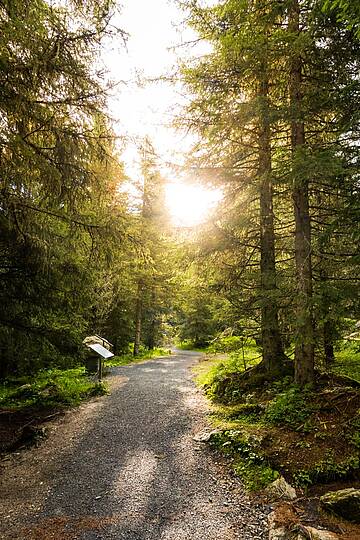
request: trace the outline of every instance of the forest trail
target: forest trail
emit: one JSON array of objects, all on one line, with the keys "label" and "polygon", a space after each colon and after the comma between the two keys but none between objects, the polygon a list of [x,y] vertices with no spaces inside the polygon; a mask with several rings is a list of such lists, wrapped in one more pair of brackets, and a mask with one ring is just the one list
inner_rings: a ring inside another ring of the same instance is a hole
[{"label": "forest trail", "polygon": [[34,448],[14,456],[3,467],[0,491],[0,538],[22,540],[75,540],[109,539],[126,540],[262,540],[267,537],[266,510],[247,497],[238,481],[230,478],[207,448],[193,439],[194,435],[206,426],[207,403],[192,381],[189,368],[197,359],[196,353],[177,352],[174,356],[112,369],[111,395],[94,400],[67,414],[64,418],[53,423],[48,440],[38,448]]}]

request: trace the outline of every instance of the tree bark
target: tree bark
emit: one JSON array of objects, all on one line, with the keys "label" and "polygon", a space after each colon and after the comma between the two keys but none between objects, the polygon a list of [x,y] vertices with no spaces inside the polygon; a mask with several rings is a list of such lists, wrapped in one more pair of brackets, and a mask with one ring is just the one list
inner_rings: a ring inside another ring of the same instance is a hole
[{"label": "tree bark", "polygon": [[273,186],[272,182],[270,128],[268,104],[269,83],[267,77],[267,67],[263,65],[264,77],[259,86],[259,96],[262,101],[259,125],[259,157],[258,174],[260,182],[260,242],[261,256],[260,260],[261,282],[261,328],[263,359],[267,372],[280,371],[284,355],[279,328],[276,277],[274,220],[273,205]]},{"label": "tree bark", "polygon": [[334,322],[331,316],[331,308],[332,302],[327,291],[328,277],[327,265],[328,261],[323,257],[322,252],[326,250],[327,245],[321,237],[318,242],[319,250],[319,264],[318,262],[319,270],[320,292],[320,312],[322,323],[322,333],[323,343],[324,363],[325,369],[330,368],[334,362],[335,358],[334,349]]},{"label": "tree bark", "polygon": [[139,354],[140,343],[141,341],[142,319],[142,297],[143,289],[141,279],[138,283],[137,294],[135,314],[135,333],[134,344],[133,355],[136,356]]},{"label": "tree bark", "polygon": [[[301,152],[305,145],[305,129],[302,117],[303,100],[302,95],[302,60],[299,52],[295,50],[292,54],[290,65],[290,81],[291,139],[291,143],[293,163],[293,199],[295,223],[295,258],[297,285],[296,304],[295,365],[295,382],[300,385],[310,384],[314,383],[314,330],[312,308],[312,273],[311,250],[311,231],[309,207],[308,179],[300,173],[298,164]],[[300,33],[300,8],[298,0],[292,0],[289,11],[289,31],[295,35]]]},{"label": "tree bark", "polygon": [[323,324],[323,335],[324,349],[325,365],[327,369],[331,367],[334,363],[335,359],[334,347],[333,328],[331,321],[326,320]]}]

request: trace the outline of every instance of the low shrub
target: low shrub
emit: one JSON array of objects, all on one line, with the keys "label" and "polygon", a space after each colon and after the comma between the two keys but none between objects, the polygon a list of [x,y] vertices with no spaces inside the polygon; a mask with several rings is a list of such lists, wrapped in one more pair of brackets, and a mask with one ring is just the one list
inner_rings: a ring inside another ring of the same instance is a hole
[{"label": "low shrub", "polygon": [[293,385],[287,390],[279,394],[269,403],[263,419],[275,425],[285,425],[297,430],[300,429],[307,431],[310,427],[309,419],[316,409],[316,407],[312,401],[312,393],[308,390]]},{"label": "low shrub", "polygon": [[306,487],[316,483],[325,483],[352,478],[354,474],[358,472],[360,467],[360,461],[358,455],[351,456],[343,461],[337,462],[335,460],[330,450],[328,457],[320,461],[308,470],[299,470],[294,476],[294,484],[300,487]]},{"label": "low shrub", "polygon": [[27,407],[47,407],[70,406],[79,404],[84,399],[89,397],[106,394],[106,387],[103,383],[95,382],[89,379],[85,373],[85,368],[76,368],[68,370],[53,369],[40,371],[34,378],[22,377],[9,379],[3,382],[0,386],[0,407],[10,409],[19,409]]},{"label": "low shrub", "polygon": [[172,354],[168,349],[157,348],[149,350],[144,347],[140,347],[139,353],[135,358],[132,352],[127,353],[120,356],[115,356],[105,362],[105,366],[109,367],[113,367],[125,365],[161,356],[166,356]]},{"label": "low shrub", "polygon": [[250,491],[255,491],[265,487],[279,477],[279,473],[271,467],[265,458],[260,452],[261,440],[254,435],[250,435],[239,430],[224,430],[213,434],[209,443],[219,451],[234,458],[233,465],[234,472],[242,479],[246,488]]}]

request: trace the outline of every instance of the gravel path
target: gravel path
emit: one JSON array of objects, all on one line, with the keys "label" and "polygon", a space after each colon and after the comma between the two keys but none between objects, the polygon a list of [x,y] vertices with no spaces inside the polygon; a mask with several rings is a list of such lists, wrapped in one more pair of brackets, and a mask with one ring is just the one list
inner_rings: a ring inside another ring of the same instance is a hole
[{"label": "gravel path", "polygon": [[0,491],[0,538],[22,540],[124,539],[129,540],[262,540],[266,538],[266,510],[245,495],[239,482],[229,476],[210,451],[203,445],[193,440],[194,435],[206,426],[206,402],[192,383],[189,368],[198,358],[195,354],[182,352],[170,357],[114,369],[111,381],[112,394],[82,406],[51,425],[50,438],[41,446],[13,456],[3,467]]}]

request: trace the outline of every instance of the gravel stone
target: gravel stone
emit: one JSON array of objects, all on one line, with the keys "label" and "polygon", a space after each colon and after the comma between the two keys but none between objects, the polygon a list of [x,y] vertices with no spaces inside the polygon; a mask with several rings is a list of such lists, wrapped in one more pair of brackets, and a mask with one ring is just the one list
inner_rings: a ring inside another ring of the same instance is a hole
[{"label": "gravel stone", "polygon": [[94,539],[115,540],[266,540],[268,533],[266,518],[270,508],[255,503],[244,491],[239,481],[229,475],[220,461],[216,464],[213,453],[204,445],[200,446],[194,439],[195,434],[209,427],[206,423],[208,408],[205,400],[193,383],[189,368],[199,357],[196,353],[179,352],[175,355],[148,362],[111,369],[111,395],[99,398],[76,409],[51,424],[49,439],[39,447],[19,453],[3,462],[0,489],[0,538],[8,540],[90,540]]}]

